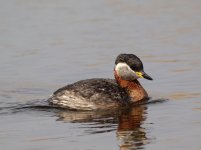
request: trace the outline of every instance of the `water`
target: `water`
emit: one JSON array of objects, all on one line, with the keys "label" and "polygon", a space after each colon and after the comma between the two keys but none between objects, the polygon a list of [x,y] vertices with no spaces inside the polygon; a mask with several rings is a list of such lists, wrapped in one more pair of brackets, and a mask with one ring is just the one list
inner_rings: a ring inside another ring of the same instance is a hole
[{"label": "water", "polygon": [[[122,1],[116,0],[103,1],[43,0],[9,0],[0,2],[0,50],[1,54],[0,59],[0,143],[1,149],[29,150],[46,149],[70,149],[74,150],[107,149],[113,150],[144,149],[150,150],[155,149],[192,149],[197,150],[201,149],[200,139],[201,135],[201,82],[200,78],[201,52],[201,2],[197,0],[189,1],[185,0],[169,1],[153,0],[149,1],[141,0],[126,0]],[[144,63],[145,71],[153,77],[155,81],[139,80],[143,85],[153,100],[162,98],[169,99],[168,101],[143,105],[127,110],[103,112],[73,112],[51,108],[18,108],[25,104],[30,104],[47,99],[53,91],[65,85],[82,79],[96,77],[113,78],[114,59],[120,53],[133,53],[140,57]]]}]

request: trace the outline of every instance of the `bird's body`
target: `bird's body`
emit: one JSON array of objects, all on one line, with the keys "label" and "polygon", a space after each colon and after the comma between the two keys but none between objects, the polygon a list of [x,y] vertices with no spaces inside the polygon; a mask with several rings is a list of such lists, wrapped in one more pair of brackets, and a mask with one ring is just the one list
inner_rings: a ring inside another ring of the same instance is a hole
[{"label": "bird's body", "polygon": [[[55,105],[61,107],[70,109],[83,110],[90,110],[99,109],[112,108],[117,107],[121,105],[128,105],[135,102],[148,98],[148,94],[137,80],[137,78],[141,77],[144,75],[146,79],[152,80],[149,76],[143,72],[143,66],[141,62],[138,57],[132,54],[121,54],[116,58],[114,73],[115,79],[103,79],[99,78],[82,80],[66,86],[61,88],[54,92],[52,96],[48,100],[51,105]],[[132,64],[133,60],[137,62],[137,66],[129,67],[124,59],[131,61],[127,63]],[[137,73],[130,68],[135,67],[138,71]]]},{"label": "bird's body", "polygon": [[72,84],[68,85],[54,92],[53,96],[48,100],[50,100],[52,104],[56,104],[62,107],[64,107],[72,109],[76,109],[89,110],[108,107],[115,107],[120,104],[129,102],[128,101],[128,97],[125,90],[119,87],[115,80],[113,79],[105,79],[96,78],[92,79],[82,80]]}]

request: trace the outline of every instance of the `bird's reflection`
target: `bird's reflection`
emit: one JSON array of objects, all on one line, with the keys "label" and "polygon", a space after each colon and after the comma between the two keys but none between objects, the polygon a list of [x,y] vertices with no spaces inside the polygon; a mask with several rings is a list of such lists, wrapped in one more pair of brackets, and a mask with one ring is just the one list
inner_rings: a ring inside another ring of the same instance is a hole
[{"label": "bird's reflection", "polygon": [[76,111],[62,111],[58,112],[57,117],[58,115],[58,120],[66,122],[81,123],[86,123],[87,125],[87,131],[91,134],[103,133],[105,132],[116,131],[117,138],[119,142],[119,144],[120,150],[126,150],[130,149],[141,148],[147,143],[148,143],[148,139],[146,136],[146,131],[142,126],[146,118],[147,114],[147,108],[144,104],[139,106],[112,110],[96,111],[81,111],[83,112]]},{"label": "bird's reflection", "polygon": [[72,111],[49,105],[46,101],[42,100],[28,102],[24,104],[18,104],[0,108],[0,115],[3,114],[22,112],[33,110],[36,110],[38,113],[38,110],[44,111],[50,113],[52,113],[57,116],[57,120],[59,121],[75,123],[84,124],[84,131],[90,134],[95,134],[116,131],[117,138],[119,143],[120,150],[143,149],[144,146],[149,143],[151,139],[147,138],[146,130],[143,125],[147,117],[147,106],[153,104],[162,103],[168,101],[168,99],[151,99],[151,100],[143,102],[134,106],[119,108],[108,110],[86,111]]},{"label": "bird's reflection", "polygon": [[121,114],[119,117],[117,133],[117,137],[119,141],[120,150],[134,149],[139,148],[143,148],[143,144],[144,145],[148,143],[148,139],[146,136],[146,132],[145,128],[141,127],[144,122],[146,118],[147,108],[146,106],[136,106],[138,107],[133,107],[128,110],[125,112],[121,113]]}]

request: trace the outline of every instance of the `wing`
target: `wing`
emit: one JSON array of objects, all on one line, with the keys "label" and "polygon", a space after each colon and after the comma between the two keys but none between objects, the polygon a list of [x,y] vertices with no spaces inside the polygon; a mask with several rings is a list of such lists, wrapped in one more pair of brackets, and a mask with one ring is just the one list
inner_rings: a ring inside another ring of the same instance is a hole
[{"label": "wing", "polygon": [[62,105],[70,105],[74,107],[75,107],[76,104],[76,107],[81,106],[81,105],[85,107],[100,106],[105,107],[111,105],[111,106],[116,105],[120,102],[120,103],[125,102],[125,99],[127,99],[127,95],[126,91],[119,87],[115,80],[111,79],[88,79],[86,80],[82,80],[77,82],[73,84],[68,85],[55,91],[52,97],[50,98],[53,103],[56,103]]}]

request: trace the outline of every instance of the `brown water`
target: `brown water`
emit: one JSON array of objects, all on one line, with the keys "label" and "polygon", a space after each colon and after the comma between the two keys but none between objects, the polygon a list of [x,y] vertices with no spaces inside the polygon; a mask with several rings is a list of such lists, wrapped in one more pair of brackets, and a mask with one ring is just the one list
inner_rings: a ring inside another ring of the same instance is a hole
[{"label": "brown water", "polygon": [[[87,0],[83,1],[63,0],[8,0],[0,2],[0,71],[0,147],[5,150],[9,149],[22,150],[57,149],[84,150],[101,149],[113,150],[144,149],[148,150],[163,149],[186,149],[201,150],[201,78],[201,0],[178,0],[174,1],[156,0],[147,1],[143,0],[99,0],[93,1]],[[96,77],[113,78],[113,71],[114,60],[117,55],[124,52],[137,54],[144,63],[145,71],[153,77],[155,81],[139,80],[149,93],[153,100],[162,98],[169,99],[169,101],[152,103],[126,110],[103,112],[72,112],[48,108],[23,108],[24,104],[31,106],[40,101],[45,101],[54,90],[65,85],[82,79]]]}]

